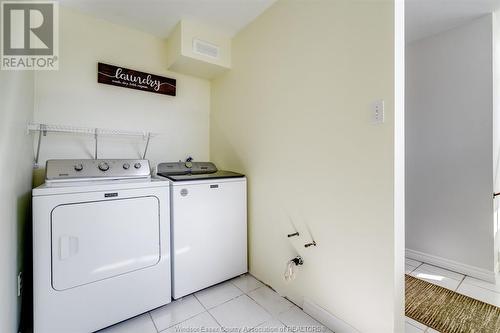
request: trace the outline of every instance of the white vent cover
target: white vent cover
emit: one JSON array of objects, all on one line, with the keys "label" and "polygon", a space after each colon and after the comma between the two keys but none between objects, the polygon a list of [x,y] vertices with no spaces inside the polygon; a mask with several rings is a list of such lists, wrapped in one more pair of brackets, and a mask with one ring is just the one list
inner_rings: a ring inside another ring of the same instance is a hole
[{"label": "white vent cover", "polygon": [[211,58],[218,59],[220,54],[220,50],[219,46],[213,44],[202,40],[197,39],[193,39],[193,52],[200,55],[206,56]]}]

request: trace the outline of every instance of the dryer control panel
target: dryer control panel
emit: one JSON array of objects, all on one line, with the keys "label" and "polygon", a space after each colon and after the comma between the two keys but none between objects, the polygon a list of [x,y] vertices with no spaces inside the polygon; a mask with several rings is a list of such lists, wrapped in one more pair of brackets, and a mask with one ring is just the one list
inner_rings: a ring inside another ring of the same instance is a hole
[{"label": "dryer control panel", "polygon": [[100,159],[96,160],[86,159],[81,160],[61,159],[55,160],[48,160],[46,164],[46,181],[77,181],[103,179],[122,179],[145,178],[151,178],[151,173],[150,166],[148,160],[132,159]]}]

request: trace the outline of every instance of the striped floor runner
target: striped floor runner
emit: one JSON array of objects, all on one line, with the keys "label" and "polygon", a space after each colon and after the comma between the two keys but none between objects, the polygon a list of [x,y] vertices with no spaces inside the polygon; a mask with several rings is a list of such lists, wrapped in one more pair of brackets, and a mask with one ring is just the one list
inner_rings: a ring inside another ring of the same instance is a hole
[{"label": "striped floor runner", "polygon": [[453,291],[440,287],[419,279],[406,275],[406,301],[405,310],[406,316],[411,318],[442,333],[496,333],[500,332],[500,308],[494,306],[457,293]]}]

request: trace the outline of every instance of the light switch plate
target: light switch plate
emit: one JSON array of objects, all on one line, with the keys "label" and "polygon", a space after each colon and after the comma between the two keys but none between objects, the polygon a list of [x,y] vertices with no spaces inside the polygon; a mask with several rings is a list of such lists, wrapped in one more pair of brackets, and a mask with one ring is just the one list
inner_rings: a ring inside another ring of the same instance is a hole
[{"label": "light switch plate", "polygon": [[371,108],[372,123],[375,124],[380,124],[384,123],[384,100],[380,99],[373,102]]}]

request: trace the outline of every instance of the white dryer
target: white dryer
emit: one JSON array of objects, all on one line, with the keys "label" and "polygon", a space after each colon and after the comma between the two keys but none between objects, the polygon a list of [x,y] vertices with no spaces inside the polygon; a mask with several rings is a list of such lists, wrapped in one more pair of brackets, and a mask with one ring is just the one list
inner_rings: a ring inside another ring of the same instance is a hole
[{"label": "white dryer", "polygon": [[34,294],[34,333],[86,333],[93,332],[171,302],[170,261],[169,185],[167,181],[151,179],[149,163],[145,160],[49,160],[46,166],[46,183],[33,190],[33,272]]},{"label": "white dryer", "polygon": [[160,163],[157,167],[157,175],[168,178],[171,182],[171,220],[172,264],[172,297],[176,299],[221,282],[247,272],[247,206],[246,177],[238,173],[227,171],[219,171],[212,162],[175,162],[173,163]]}]

